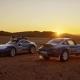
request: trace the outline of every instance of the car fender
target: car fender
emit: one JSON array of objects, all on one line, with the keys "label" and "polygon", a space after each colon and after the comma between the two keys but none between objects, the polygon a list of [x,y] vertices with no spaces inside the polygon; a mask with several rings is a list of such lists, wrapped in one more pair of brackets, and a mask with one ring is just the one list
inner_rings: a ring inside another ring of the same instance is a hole
[{"label": "car fender", "polygon": [[28,49],[32,46],[36,47],[35,48],[37,47],[33,44],[29,44],[28,47]]},{"label": "car fender", "polygon": [[60,53],[58,54],[61,55],[61,53],[65,50],[67,50],[69,53],[70,55],[69,49],[66,47],[60,47],[56,50]]},{"label": "car fender", "polygon": [[6,46],[8,47],[4,50],[7,51],[8,51],[12,48],[14,48],[16,51],[16,47],[10,46]]}]

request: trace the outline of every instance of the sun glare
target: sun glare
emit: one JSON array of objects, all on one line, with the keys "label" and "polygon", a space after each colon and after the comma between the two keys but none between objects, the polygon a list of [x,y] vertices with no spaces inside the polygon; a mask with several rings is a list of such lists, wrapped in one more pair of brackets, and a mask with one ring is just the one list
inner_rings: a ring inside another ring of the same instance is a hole
[{"label": "sun glare", "polygon": [[59,35],[62,33],[58,32],[56,33]]}]

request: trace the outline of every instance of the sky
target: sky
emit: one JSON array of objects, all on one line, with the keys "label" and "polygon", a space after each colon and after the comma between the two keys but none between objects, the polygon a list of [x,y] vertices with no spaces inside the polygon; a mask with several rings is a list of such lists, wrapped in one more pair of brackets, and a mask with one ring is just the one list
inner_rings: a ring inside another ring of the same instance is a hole
[{"label": "sky", "polygon": [[29,31],[49,31],[65,33],[76,34],[80,34],[80,0],[0,0],[0,30],[9,31],[7,32],[12,32]]}]

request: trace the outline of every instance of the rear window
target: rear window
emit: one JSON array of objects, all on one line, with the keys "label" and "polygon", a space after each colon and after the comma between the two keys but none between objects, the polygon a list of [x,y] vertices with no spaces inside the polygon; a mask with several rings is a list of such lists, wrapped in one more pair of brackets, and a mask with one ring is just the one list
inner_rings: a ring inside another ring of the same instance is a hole
[{"label": "rear window", "polygon": [[52,40],[51,40],[47,43],[54,43],[58,44],[64,40],[62,39],[54,39]]}]

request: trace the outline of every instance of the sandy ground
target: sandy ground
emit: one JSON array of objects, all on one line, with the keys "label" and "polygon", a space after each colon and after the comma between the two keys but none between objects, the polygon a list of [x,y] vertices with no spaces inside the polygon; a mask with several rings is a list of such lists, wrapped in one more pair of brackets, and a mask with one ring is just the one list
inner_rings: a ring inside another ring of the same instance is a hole
[{"label": "sandy ground", "polygon": [[61,62],[55,59],[56,58],[51,58],[51,59],[47,61],[43,59],[39,60],[38,56],[40,56],[37,53],[33,54],[25,54],[27,53],[23,54],[17,55],[14,57],[0,57],[0,80],[80,80],[80,57],[72,56],[70,57],[69,61],[65,62]]},{"label": "sandy ground", "polygon": [[[0,80],[80,80],[80,57],[78,56],[71,56],[67,62],[61,62],[57,60],[55,59],[57,58],[51,58],[48,60],[41,59],[40,61],[39,56],[39,55],[37,52],[34,54],[28,54],[28,53],[16,55],[15,57],[11,57],[7,56],[0,57]],[[42,40],[42,43],[46,40],[46,41],[50,39],[45,39],[45,40],[41,39],[34,39],[28,38],[33,41],[35,41],[38,45],[41,41]],[[3,41],[4,37],[1,37],[0,40],[1,40],[0,43],[3,43],[8,42],[6,41],[10,38],[5,38],[7,39]]]}]

